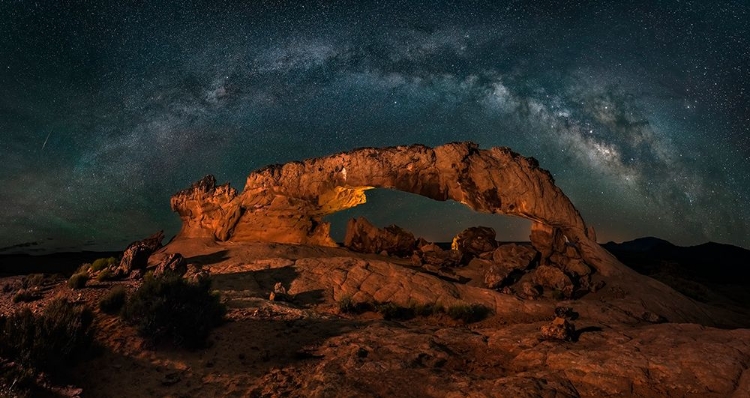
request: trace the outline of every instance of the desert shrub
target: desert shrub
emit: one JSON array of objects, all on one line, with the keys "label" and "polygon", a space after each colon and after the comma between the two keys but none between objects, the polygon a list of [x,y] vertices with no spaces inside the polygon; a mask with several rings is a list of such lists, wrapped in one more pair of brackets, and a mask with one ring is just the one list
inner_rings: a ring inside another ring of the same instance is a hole
[{"label": "desert shrub", "polygon": [[341,298],[338,302],[339,311],[342,313],[357,314],[361,314],[365,312],[372,311],[376,311],[377,307],[373,303],[367,302],[358,302],[352,299],[352,297],[347,295]]},{"label": "desert shrub", "polygon": [[410,307],[411,307],[413,312],[415,316],[426,317],[442,313],[445,311],[441,305],[428,303],[411,303]]},{"label": "desert shrub", "polygon": [[194,348],[203,346],[212,328],[219,325],[223,320],[226,308],[219,300],[218,296],[211,293],[210,288],[210,279],[203,280],[196,284],[189,283],[179,276],[168,274],[158,278],[153,277],[145,278],[143,283],[130,297],[126,302],[122,312],[123,318],[130,323],[135,325],[140,335],[156,342],[170,338],[173,344],[190,348]]},{"label": "desert shrub", "polygon": [[13,303],[26,302],[31,302],[37,300],[41,298],[41,294],[35,291],[30,290],[26,289],[20,289],[13,297]]},{"label": "desert shrub", "polygon": [[112,257],[108,257],[110,258],[100,258],[94,261],[91,265],[91,267],[92,271],[97,272],[102,270],[110,266],[114,266],[117,262],[116,258]]},{"label": "desert shrub", "polygon": [[344,295],[338,302],[338,308],[341,313],[356,313],[356,306],[351,296],[347,295]]},{"label": "desert shrub", "polygon": [[376,304],[376,308],[377,312],[381,314],[385,320],[406,320],[414,318],[414,309],[407,307],[402,307],[390,302],[388,303],[384,303]]},{"label": "desert shrub", "polygon": [[22,282],[22,286],[24,289],[28,289],[32,287],[43,286],[47,280],[44,274],[39,273],[37,274],[31,274],[23,278]]},{"label": "desert shrub", "polygon": [[466,323],[470,323],[480,321],[486,318],[491,313],[490,309],[480,304],[456,304],[447,308],[446,313],[453,319],[462,321]]},{"label": "desert shrub", "polygon": [[75,274],[82,273],[86,273],[91,269],[92,265],[89,263],[84,263],[73,273]]},{"label": "desert shrub", "polygon": [[127,296],[127,292],[124,286],[117,286],[112,289],[104,296],[100,299],[99,304],[99,308],[104,312],[110,314],[114,314],[120,311],[126,301]]},{"label": "desert shrub", "polygon": [[90,310],[75,305],[64,299],[55,299],[47,305],[40,316],[35,316],[27,307],[9,316],[0,316],[0,355],[4,358],[10,358],[14,361],[36,370],[51,372],[61,369],[70,365],[71,361],[78,359],[87,351],[92,341],[92,331],[90,327],[93,320],[93,316]]},{"label": "desert shrub", "polygon": [[33,370],[10,361],[5,361],[0,359],[0,397],[27,398],[34,397],[38,389],[36,383],[36,376]]},{"label": "desert shrub", "polygon": [[111,269],[107,268],[102,270],[99,273],[96,277],[97,281],[107,281],[115,279],[115,275],[114,273]]},{"label": "desert shrub", "polygon": [[73,289],[80,289],[85,287],[89,277],[87,273],[77,273],[72,275],[68,282],[68,286]]}]

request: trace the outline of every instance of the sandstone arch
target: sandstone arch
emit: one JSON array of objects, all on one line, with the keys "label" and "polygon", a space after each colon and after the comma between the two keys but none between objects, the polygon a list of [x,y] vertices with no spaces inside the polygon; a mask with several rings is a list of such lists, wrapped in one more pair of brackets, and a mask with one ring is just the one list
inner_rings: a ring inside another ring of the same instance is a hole
[{"label": "sandstone arch", "polygon": [[545,257],[557,251],[575,250],[591,265],[606,275],[622,272],[624,267],[596,243],[596,237],[571,202],[555,184],[551,173],[539,167],[536,159],[524,157],[504,147],[481,149],[472,142],[460,142],[431,148],[423,145],[400,146],[383,148],[363,148],[328,156],[266,167],[250,173],[243,192],[238,194],[229,184],[217,185],[213,176],[208,176],[172,197],[170,206],[182,217],[183,225],[178,237],[209,237],[222,241],[261,241],[336,246],[329,234],[330,225],[321,219],[326,215],[361,204],[366,202],[365,190],[375,188],[390,188],[421,195],[438,201],[454,200],[480,212],[518,216],[532,220],[531,240]]}]

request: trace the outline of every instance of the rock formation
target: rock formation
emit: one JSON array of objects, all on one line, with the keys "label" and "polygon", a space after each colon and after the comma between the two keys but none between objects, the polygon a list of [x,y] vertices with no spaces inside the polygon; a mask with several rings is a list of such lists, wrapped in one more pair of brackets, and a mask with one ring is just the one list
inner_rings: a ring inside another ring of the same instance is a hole
[{"label": "rock formation", "polygon": [[183,225],[177,238],[210,237],[220,241],[258,241],[336,246],[329,234],[330,225],[322,220],[326,215],[365,203],[365,191],[374,188],[388,188],[421,195],[439,201],[454,200],[480,212],[518,216],[534,221],[531,238],[536,249],[544,254],[543,263],[558,250],[567,250],[567,244],[586,262],[605,275],[625,272],[619,262],[597,244],[593,230],[587,226],[571,202],[555,184],[551,173],[539,167],[536,159],[524,157],[504,147],[481,149],[473,142],[447,144],[433,148],[420,145],[360,149],[328,156],[266,167],[255,171],[248,176],[244,190],[239,194],[227,184],[218,186],[214,177],[209,176],[171,197],[171,207],[182,217]]},{"label": "rock formation", "polygon": [[145,269],[150,255],[162,247],[162,242],[164,235],[164,231],[160,231],[143,240],[134,242],[129,245],[124,252],[120,263],[115,272],[116,277],[128,276],[132,271]]},{"label": "rock formation", "polygon": [[453,238],[452,243],[452,249],[460,251],[464,256],[466,261],[474,257],[478,256],[483,253],[492,251],[499,246],[496,240],[496,232],[492,227],[472,227],[463,231]]},{"label": "rock formation", "polygon": [[382,229],[376,227],[363,217],[352,219],[348,222],[344,242],[344,246],[352,250],[365,253],[378,253],[385,252],[389,255],[394,255],[403,257],[410,256],[413,252],[416,246],[416,240],[413,234],[395,225],[388,226]]}]

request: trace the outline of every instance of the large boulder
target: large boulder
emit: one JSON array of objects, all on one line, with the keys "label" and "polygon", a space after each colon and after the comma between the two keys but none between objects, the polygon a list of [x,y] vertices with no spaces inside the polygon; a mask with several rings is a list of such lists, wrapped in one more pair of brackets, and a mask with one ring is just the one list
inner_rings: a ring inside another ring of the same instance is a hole
[{"label": "large boulder", "polygon": [[495,240],[496,232],[493,228],[480,226],[478,227],[470,227],[463,231],[453,238],[452,245],[452,249],[462,253],[465,261],[469,260],[484,253],[491,252],[497,248],[499,243]]},{"label": "large boulder", "polygon": [[543,340],[569,341],[574,339],[575,331],[575,327],[566,319],[562,317],[557,317],[549,324],[541,326],[541,336]]},{"label": "large boulder", "polygon": [[454,267],[459,265],[461,261],[461,253],[454,250],[445,250],[435,244],[427,244],[422,246],[415,252],[415,256],[419,259],[420,264],[426,264],[438,267]]},{"label": "large boulder", "polygon": [[[486,287],[490,289],[497,289],[503,286],[505,282],[508,278],[510,274],[511,270],[502,266],[491,264],[487,269],[484,275],[484,282]],[[489,261],[478,259],[473,259],[472,262],[479,261]]]},{"label": "large boulder", "polygon": [[560,269],[552,266],[541,265],[534,270],[533,273],[532,279],[535,284],[540,285],[545,288],[560,292],[565,297],[571,297],[574,290],[574,285],[571,279]]},{"label": "large boulder", "polygon": [[350,219],[347,225],[344,246],[354,251],[366,253],[380,253],[384,251],[391,255],[404,257],[412,254],[416,246],[416,240],[413,234],[395,225],[389,226],[383,229],[376,227],[363,217],[355,219]]},{"label": "large boulder", "polygon": [[566,247],[565,237],[559,228],[554,228],[546,224],[538,222],[534,222],[531,227],[530,240],[532,245],[537,251],[541,253],[541,263],[546,265],[549,261],[549,258],[555,253],[560,253],[565,251]]},{"label": "large boulder", "polygon": [[119,277],[128,276],[133,270],[144,270],[147,266],[148,259],[153,253],[161,248],[164,235],[164,231],[160,231],[145,239],[131,243],[125,250],[119,265],[115,270],[115,276]]},{"label": "large boulder", "polygon": [[177,253],[172,253],[163,258],[155,268],[153,274],[156,277],[158,277],[168,273],[174,274],[182,276],[187,272],[187,262],[181,254]]},{"label": "large boulder", "polygon": [[536,257],[538,252],[532,247],[516,244],[502,244],[492,254],[492,258],[495,263],[511,270],[526,270],[532,264]]}]

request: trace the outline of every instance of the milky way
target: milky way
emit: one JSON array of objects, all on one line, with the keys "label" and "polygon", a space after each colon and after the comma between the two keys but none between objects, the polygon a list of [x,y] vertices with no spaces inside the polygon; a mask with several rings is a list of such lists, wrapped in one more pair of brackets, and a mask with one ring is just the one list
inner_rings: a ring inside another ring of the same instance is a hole
[{"label": "milky way", "polygon": [[[241,189],[248,172],[263,165],[323,155],[357,147],[472,140],[484,147],[504,145],[541,161],[604,241],[655,235],[682,245],[712,240],[750,247],[750,51],[749,6],[741,1],[706,4],[682,1],[621,5],[615,2],[550,2],[513,2],[500,6],[477,2],[445,3],[340,3],[336,6],[289,4],[248,5],[243,2],[188,2],[172,5],[159,2],[63,5],[52,2],[0,1],[0,185],[0,248],[34,241],[47,248],[115,248],[162,228],[175,233],[180,221],[169,209],[169,196],[209,172]],[[462,227],[489,221],[449,205],[387,192],[373,194],[370,203],[333,221],[362,213],[380,223],[395,222],[432,239],[448,239]],[[505,219],[504,240],[524,239],[527,225]]]}]

